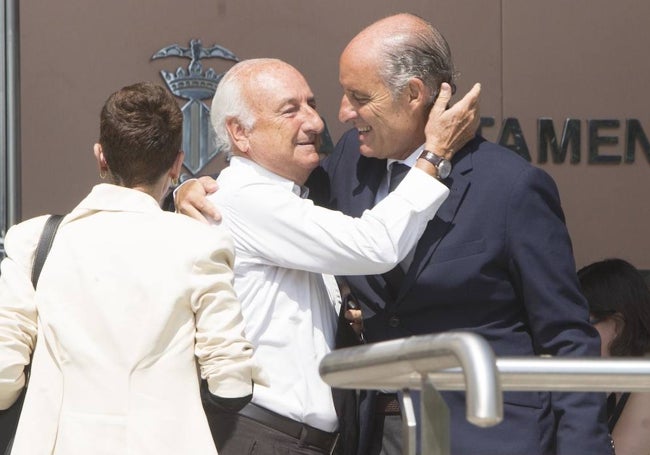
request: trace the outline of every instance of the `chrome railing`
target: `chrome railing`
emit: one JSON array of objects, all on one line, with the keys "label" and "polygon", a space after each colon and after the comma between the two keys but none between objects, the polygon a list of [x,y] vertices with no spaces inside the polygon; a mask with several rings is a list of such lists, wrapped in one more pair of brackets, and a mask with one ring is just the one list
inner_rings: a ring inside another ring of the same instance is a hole
[{"label": "chrome railing", "polygon": [[[544,357],[505,357],[496,359],[502,390],[513,391],[591,391],[595,392],[636,391],[650,391],[650,359],[633,358],[566,358]],[[463,374],[457,367],[430,373],[428,378],[438,390],[464,390]]]},{"label": "chrome railing", "polygon": [[467,419],[475,425],[486,427],[500,423],[503,415],[503,401],[494,354],[487,342],[477,334],[455,332],[446,334],[420,336],[337,350],[327,355],[320,364],[321,377],[330,385],[341,388],[380,389],[403,390],[404,451],[408,454],[415,454],[417,445],[415,415],[409,389],[421,389],[421,453],[436,455],[449,454],[449,430],[448,419],[440,417],[448,412],[444,402],[430,378],[430,373],[459,366],[463,385],[466,391]]},{"label": "chrome railing", "polygon": [[449,421],[447,408],[437,390],[467,390],[467,419],[478,426],[496,425],[502,418],[502,391],[650,391],[650,360],[636,359],[521,357],[495,358],[487,342],[476,334],[456,332],[446,334],[420,336],[337,350],[325,356],[320,367],[322,379],[333,387],[403,391],[404,454],[412,455],[416,454],[416,437],[414,411],[409,390],[422,390],[421,406],[421,453],[429,455],[449,455]]}]

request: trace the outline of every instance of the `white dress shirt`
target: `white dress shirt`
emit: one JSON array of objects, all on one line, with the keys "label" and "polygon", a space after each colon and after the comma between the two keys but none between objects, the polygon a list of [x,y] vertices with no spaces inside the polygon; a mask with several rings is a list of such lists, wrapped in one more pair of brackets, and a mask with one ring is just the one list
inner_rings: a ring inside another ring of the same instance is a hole
[{"label": "white dress shirt", "polygon": [[333,348],[336,316],[321,274],[374,274],[387,272],[412,248],[448,194],[445,186],[419,169],[412,169],[393,193],[359,218],[354,218],[316,206],[309,200],[300,198],[301,188],[293,182],[270,172],[246,158],[233,157],[228,168],[223,170],[218,178],[219,190],[208,197],[221,212],[223,225],[229,229],[235,242],[235,289],[241,301],[246,336],[255,346],[254,358],[268,376],[270,387],[255,386],[253,402],[275,412],[326,431],[336,431],[337,420],[329,387],[321,379],[318,372],[319,361]]}]

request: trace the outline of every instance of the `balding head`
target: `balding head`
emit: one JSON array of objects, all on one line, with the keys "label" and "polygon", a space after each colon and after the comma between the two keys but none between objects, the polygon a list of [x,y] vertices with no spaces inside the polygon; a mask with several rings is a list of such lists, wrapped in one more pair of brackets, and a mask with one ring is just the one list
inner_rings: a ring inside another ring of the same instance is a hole
[{"label": "balding head", "polygon": [[347,55],[353,58],[365,58],[374,60],[376,71],[395,97],[404,89],[411,78],[416,77],[422,80],[427,87],[436,93],[442,81],[453,85],[454,69],[450,48],[441,33],[427,21],[413,14],[403,13],[384,18],[368,26],[352,39],[344,51],[343,56]]}]

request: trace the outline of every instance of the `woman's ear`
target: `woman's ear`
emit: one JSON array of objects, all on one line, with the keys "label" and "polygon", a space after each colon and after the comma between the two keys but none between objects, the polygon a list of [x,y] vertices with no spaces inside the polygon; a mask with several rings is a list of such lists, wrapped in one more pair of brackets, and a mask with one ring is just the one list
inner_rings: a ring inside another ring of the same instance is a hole
[{"label": "woman's ear", "polygon": [[622,332],[624,330],[625,322],[622,314],[618,312],[615,312],[611,317],[614,323],[614,330],[615,336],[619,336]]},{"label": "woman's ear", "polygon": [[248,153],[250,149],[249,131],[241,123],[238,118],[231,117],[226,120],[226,128],[233,144],[236,150],[242,153]]},{"label": "woman's ear", "polygon": [[104,156],[102,147],[100,143],[95,143],[93,148],[93,152],[95,157],[98,164],[100,178],[104,179],[108,172],[108,166]]},{"label": "woman's ear", "polygon": [[180,150],[177,155],[175,159],[169,172],[169,175],[173,182],[177,182],[180,176],[181,171],[184,160],[184,151]]}]

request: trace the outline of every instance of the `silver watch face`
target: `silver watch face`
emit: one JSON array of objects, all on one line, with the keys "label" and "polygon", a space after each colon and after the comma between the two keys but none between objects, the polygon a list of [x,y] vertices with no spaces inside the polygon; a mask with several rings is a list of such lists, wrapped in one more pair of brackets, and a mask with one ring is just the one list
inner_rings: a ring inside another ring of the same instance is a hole
[{"label": "silver watch face", "polygon": [[450,175],[452,168],[451,162],[445,159],[442,159],[437,166],[439,176],[442,180],[446,178]]}]

